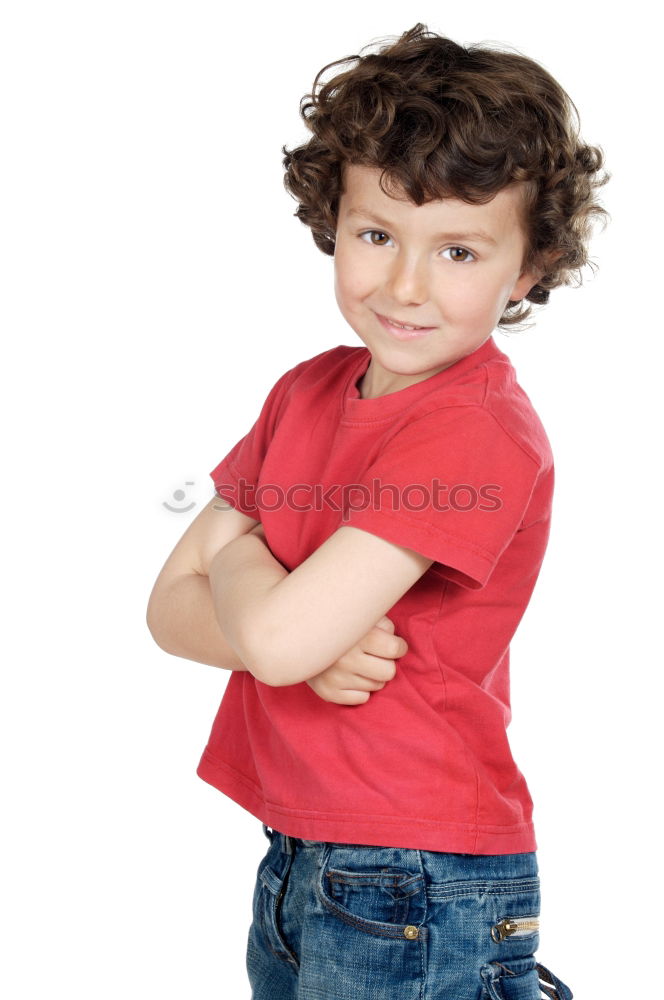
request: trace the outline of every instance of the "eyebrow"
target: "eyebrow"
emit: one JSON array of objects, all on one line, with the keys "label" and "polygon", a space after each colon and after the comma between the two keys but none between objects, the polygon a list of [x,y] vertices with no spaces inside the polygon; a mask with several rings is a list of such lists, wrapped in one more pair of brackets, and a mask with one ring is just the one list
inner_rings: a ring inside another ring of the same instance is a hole
[{"label": "eyebrow", "polygon": [[[485,231],[479,230],[471,232],[447,232],[434,234],[434,239],[444,239],[464,241],[472,240],[481,241],[494,246],[498,245],[497,241]],[[360,216],[373,221],[387,229],[391,228],[390,224],[381,219],[368,209],[362,206],[349,209],[347,216]]]}]

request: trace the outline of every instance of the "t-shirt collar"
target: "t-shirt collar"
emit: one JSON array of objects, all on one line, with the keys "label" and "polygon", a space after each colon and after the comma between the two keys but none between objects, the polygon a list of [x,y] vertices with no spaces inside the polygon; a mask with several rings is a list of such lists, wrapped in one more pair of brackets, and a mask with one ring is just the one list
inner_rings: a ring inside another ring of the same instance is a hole
[{"label": "t-shirt collar", "polygon": [[353,421],[362,420],[374,420],[391,416],[401,411],[428,394],[456,381],[459,377],[493,359],[508,361],[508,357],[499,350],[491,335],[481,346],[442,371],[410,386],[385,395],[370,399],[361,399],[357,383],[367,371],[371,358],[371,353],[365,346],[358,350],[357,358],[345,387],[343,403],[343,413],[345,418]]}]

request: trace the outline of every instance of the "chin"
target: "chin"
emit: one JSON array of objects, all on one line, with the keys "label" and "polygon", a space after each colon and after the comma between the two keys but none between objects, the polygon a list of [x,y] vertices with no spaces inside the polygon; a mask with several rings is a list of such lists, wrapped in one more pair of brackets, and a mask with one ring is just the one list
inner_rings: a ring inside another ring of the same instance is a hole
[{"label": "chin", "polygon": [[379,348],[371,353],[386,369],[401,374],[418,374],[449,363],[449,359],[442,357],[428,357],[417,354],[410,345],[404,344],[403,347],[396,346],[383,350]]}]

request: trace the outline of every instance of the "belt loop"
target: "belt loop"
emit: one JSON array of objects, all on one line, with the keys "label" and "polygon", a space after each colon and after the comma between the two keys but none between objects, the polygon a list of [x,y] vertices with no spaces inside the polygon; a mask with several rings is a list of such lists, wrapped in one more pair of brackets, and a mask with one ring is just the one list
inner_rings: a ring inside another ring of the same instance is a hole
[{"label": "belt loop", "polygon": [[548,969],[542,965],[538,963],[536,967],[540,981],[540,988],[550,1000],[573,1000],[573,994],[570,988],[564,983]]},{"label": "belt loop", "polygon": [[291,855],[295,853],[295,843],[296,839],[288,835],[269,827],[264,823],[262,823],[263,831],[268,839],[272,842],[274,841],[275,837],[279,838],[278,842],[281,848],[286,854]]}]

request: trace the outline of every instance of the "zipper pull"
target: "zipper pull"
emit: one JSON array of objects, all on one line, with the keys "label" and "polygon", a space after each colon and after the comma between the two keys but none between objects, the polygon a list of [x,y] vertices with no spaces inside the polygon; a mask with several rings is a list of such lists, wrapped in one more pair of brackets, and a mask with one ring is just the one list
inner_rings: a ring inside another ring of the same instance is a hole
[{"label": "zipper pull", "polygon": [[509,934],[514,932],[513,925],[509,919],[503,919],[491,928],[491,936],[494,941],[499,942],[505,939]]},{"label": "zipper pull", "polygon": [[508,937],[519,934],[523,935],[532,933],[538,930],[539,924],[539,917],[532,917],[530,918],[505,918],[491,928],[491,936],[494,941],[499,942]]}]

